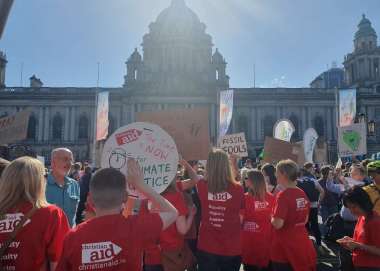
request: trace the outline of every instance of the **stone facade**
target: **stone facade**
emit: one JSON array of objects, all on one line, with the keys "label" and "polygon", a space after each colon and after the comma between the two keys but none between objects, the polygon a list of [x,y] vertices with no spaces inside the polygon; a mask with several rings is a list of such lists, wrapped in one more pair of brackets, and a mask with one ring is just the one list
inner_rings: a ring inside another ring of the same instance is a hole
[{"label": "stone facade", "polygon": [[[9,115],[25,108],[32,110],[28,133],[28,139],[21,143],[29,146],[39,154],[49,158],[52,148],[62,146],[72,149],[77,160],[90,159],[94,132],[95,99],[97,91],[110,91],[110,123],[109,132],[112,133],[116,128],[134,121],[136,112],[155,111],[166,109],[208,107],[210,115],[210,132],[213,142],[216,142],[218,105],[218,90],[229,89],[229,78],[226,72],[226,61],[218,49],[213,50],[212,37],[205,32],[206,27],[192,10],[188,8],[183,0],[172,0],[171,5],[158,16],[156,21],[149,25],[149,32],[144,36],[142,45],[143,55],[136,49],[126,62],[127,70],[124,85],[119,88],[52,88],[43,86],[41,81],[34,76],[30,87],[16,88],[3,88],[0,92],[0,115]],[[302,140],[302,135],[307,128],[315,127],[321,138],[327,142],[331,160],[335,160],[336,150],[336,88],[235,88],[234,114],[230,132],[245,132],[249,145],[250,155],[254,157],[260,152],[266,135],[271,136],[273,125],[277,119],[287,117],[294,123],[296,130],[293,141]],[[368,118],[375,120],[380,128],[380,91],[376,87],[376,76],[371,86],[361,87],[358,92],[358,112],[365,113]],[[380,132],[378,128],[377,137],[369,138],[369,153],[380,151]],[[5,55],[0,57],[0,75],[5,73]],[[348,73],[350,65],[346,57],[345,66]],[[356,52],[349,55],[351,59],[357,59]],[[353,82],[349,81],[351,86],[357,86]],[[36,85],[36,78],[41,83]]]}]

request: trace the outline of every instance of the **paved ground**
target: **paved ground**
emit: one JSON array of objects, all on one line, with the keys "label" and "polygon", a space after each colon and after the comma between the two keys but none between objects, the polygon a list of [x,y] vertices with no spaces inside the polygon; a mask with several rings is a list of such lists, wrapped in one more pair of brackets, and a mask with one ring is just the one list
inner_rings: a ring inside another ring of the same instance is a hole
[{"label": "paved ground", "polygon": [[[338,250],[338,245],[329,243],[327,244],[323,243],[327,251],[329,252],[322,256],[318,256],[318,271],[339,271],[339,267]],[[241,270],[243,271],[243,267],[241,267]]]}]

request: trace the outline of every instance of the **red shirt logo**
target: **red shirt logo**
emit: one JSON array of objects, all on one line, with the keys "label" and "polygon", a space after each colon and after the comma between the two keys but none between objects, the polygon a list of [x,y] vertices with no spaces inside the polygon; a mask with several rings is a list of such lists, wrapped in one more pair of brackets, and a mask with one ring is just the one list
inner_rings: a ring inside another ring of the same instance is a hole
[{"label": "red shirt logo", "polygon": [[[15,228],[21,221],[24,215],[25,214],[19,213],[15,213],[11,214],[6,214],[4,219],[0,220],[0,233],[8,233],[13,232]],[[29,219],[27,219],[24,224],[23,227],[32,221]]]},{"label": "red shirt logo", "polygon": [[224,202],[232,198],[232,195],[227,192],[221,192],[223,193],[219,193],[211,194],[213,193],[208,193],[208,200],[215,201],[219,201]]},{"label": "red shirt logo", "polygon": [[122,249],[119,246],[109,241],[107,242],[92,243],[86,244],[82,244],[82,264],[90,264],[109,261],[113,259],[114,257],[120,253]]},{"label": "red shirt logo", "polygon": [[136,129],[131,129],[115,135],[115,136],[118,146],[126,144],[136,141],[137,141],[142,134],[142,131],[140,131]]}]

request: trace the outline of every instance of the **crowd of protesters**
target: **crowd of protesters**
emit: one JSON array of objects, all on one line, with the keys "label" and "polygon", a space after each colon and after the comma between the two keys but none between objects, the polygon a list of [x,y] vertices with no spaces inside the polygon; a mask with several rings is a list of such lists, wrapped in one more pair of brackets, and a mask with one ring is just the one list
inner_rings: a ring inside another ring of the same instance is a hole
[{"label": "crowd of protesters", "polygon": [[[5,270],[123,270],[168,271],[196,270],[205,271],[239,270],[243,264],[244,270],[275,271],[316,271],[318,256],[330,253],[323,240],[333,241],[340,245],[339,255],[341,270],[371,271],[380,269],[380,161],[357,161],[336,166],[324,165],[320,168],[310,162],[301,166],[290,160],[283,160],[276,163],[253,163],[249,158],[239,170],[237,157],[229,157],[223,150],[215,149],[210,151],[206,164],[181,159],[176,178],[160,196],[144,182],[143,174],[136,160],[128,159],[127,169],[124,173],[112,168],[93,171],[89,166],[76,163],[70,149],[60,148],[52,151],[51,168],[48,173],[39,160],[29,157],[22,157],[12,161],[0,160],[0,269]],[[133,185],[147,199],[141,200],[128,198],[127,184]]]}]

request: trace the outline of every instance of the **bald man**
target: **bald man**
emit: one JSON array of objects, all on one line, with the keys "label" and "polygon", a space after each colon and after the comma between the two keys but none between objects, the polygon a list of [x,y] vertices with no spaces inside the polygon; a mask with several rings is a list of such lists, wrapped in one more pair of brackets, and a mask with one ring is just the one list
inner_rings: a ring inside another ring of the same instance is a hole
[{"label": "bald man", "polygon": [[51,172],[47,175],[46,197],[48,202],[56,205],[62,209],[66,215],[71,226],[75,225],[75,216],[79,201],[80,197],[80,189],[79,184],[75,180],[70,178],[67,176],[74,161],[72,152],[66,148],[59,148],[53,150],[51,156]]}]

